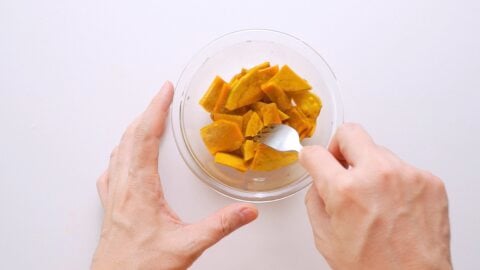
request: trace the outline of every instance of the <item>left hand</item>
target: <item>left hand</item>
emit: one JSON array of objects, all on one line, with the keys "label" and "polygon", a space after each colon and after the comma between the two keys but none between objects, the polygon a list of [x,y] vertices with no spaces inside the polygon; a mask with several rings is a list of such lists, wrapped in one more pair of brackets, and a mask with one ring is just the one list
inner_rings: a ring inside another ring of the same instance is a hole
[{"label": "left hand", "polygon": [[[208,248],[238,228],[254,220],[258,214],[256,208],[249,204],[239,203],[228,206],[200,222],[193,224],[184,223],[171,209],[164,198],[158,170],[159,145],[173,95],[173,85],[167,81],[148,107],[128,128],[124,134],[119,145],[112,152],[108,168],[98,181],[97,186],[100,198],[105,211],[101,237],[92,262],[92,269],[186,269]],[[167,160],[159,162],[170,162]]]}]

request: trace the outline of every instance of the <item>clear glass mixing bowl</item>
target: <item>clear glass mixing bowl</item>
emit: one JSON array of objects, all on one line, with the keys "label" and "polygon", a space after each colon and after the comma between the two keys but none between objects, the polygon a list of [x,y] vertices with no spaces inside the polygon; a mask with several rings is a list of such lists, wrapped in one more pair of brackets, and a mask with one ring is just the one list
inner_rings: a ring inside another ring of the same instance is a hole
[{"label": "clear glass mixing bowl", "polygon": [[204,145],[200,135],[200,129],[211,122],[210,115],[198,103],[211,82],[217,74],[227,81],[242,68],[247,68],[268,60],[273,65],[277,64],[282,65],[287,64],[298,74],[309,81],[313,88],[313,92],[321,98],[323,105],[320,115],[317,120],[317,128],[313,137],[302,141],[303,145],[321,144],[327,147],[338,125],[343,122],[343,110],[336,79],[334,74],[326,62],[316,51],[301,40],[288,34],[270,30],[243,30],[224,35],[211,42],[192,58],[184,70],[177,84],[171,113],[173,132],[177,147],[184,161],[191,170],[199,179],[212,188],[222,194],[238,200],[254,202],[271,201],[281,199],[291,195],[309,185],[311,180],[307,172],[302,168],[298,162],[289,166],[269,172],[252,172],[242,173],[233,169],[215,163],[213,156],[209,153]]}]

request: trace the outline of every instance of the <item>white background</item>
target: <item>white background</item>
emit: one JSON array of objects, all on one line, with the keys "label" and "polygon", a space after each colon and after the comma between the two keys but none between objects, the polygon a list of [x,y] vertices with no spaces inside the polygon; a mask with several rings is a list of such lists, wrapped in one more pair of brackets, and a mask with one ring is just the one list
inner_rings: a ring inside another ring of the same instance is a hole
[{"label": "white background", "polygon": [[[165,79],[177,80],[182,69],[195,52],[211,40],[227,32],[247,28],[272,28],[292,34],[306,41],[323,55],[338,77],[344,102],[346,120],[362,123],[378,142],[389,147],[405,160],[433,172],[445,180],[449,192],[453,259],[456,269],[480,269],[480,181],[479,176],[480,124],[480,1],[417,1],[258,1],[132,1],[0,0],[0,269],[87,269],[98,238],[102,212],[95,188],[96,178],[107,165],[109,154],[127,125],[145,106]],[[204,254],[191,269],[329,269],[315,250],[303,203],[304,192],[277,203],[260,205],[260,217],[256,222],[230,236]],[[162,144],[160,170],[166,195],[173,208],[187,221],[195,221],[232,202],[202,185],[187,168],[177,152],[169,126]]]}]

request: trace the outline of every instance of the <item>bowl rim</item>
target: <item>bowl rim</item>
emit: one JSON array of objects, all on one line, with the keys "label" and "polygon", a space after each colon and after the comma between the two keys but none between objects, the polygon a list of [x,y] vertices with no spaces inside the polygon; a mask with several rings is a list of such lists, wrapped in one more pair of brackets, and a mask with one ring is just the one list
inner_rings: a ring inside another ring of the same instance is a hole
[{"label": "bowl rim", "polygon": [[[186,135],[183,131],[183,124],[181,118],[184,100],[185,91],[179,92],[175,90],[174,101],[170,110],[170,116],[172,131],[176,146],[184,162],[193,174],[202,182],[216,192],[226,197],[239,201],[258,203],[263,203],[281,200],[292,196],[311,184],[312,180],[308,173],[303,177],[296,181],[290,183],[277,189],[266,191],[248,191],[235,188],[214,179],[198,162],[187,147]],[[262,32],[286,37],[299,43],[314,54],[325,65],[332,76],[336,89],[330,91],[334,100],[336,110],[333,114],[337,121],[333,123],[332,132],[330,135],[327,146],[330,144],[336,129],[344,120],[343,104],[338,80],[333,70],[323,56],[307,43],[299,38],[290,34],[277,30],[261,28],[243,29],[226,33],[212,40],[196,52],[189,60],[183,69],[177,81],[176,87],[181,83],[187,70],[191,67],[193,62],[209,48],[213,45],[227,37],[252,32]],[[286,188],[290,191],[285,192]]]}]

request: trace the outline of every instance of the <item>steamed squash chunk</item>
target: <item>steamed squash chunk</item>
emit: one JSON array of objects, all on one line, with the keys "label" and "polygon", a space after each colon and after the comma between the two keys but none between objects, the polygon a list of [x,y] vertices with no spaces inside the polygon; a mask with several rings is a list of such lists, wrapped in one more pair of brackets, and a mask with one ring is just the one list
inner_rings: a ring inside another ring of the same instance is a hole
[{"label": "steamed squash chunk", "polygon": [[286,113],[285,113],[280,110],[279,109],[279,114],[282,121],[282,122],[290,118],[289,117]]},{"label": "steamed squash chunk", "polygon": [[292,127],[297,130],[297,131],[300,135],[310,128],[311,125],[308,118],[296,107],[292,107],[291,109],[287,111],[287,113],[290,117],[287,121],[288,125]]},{"label": "steamed squash chunk", "polygon": [[247,73],[247,69],[243,68],[242,68],[240,73],[235,74],[231,79],[229,82],[229,84],[235,83],[234,82],[239,80],[241,77]]},{"label": "steamed squash chunk", "polygon": [[231,167],[240,171],[243,172],[247,171],[247,167],[244,162],[243,158],[231,154],[219,152],[215,154],[215,159],[213,160],[217,163]]},{"label": "steamed squash chunk", "polygon": [[206,126],[201,129],[201,136],[203,141],[210,153],[214,154],[218,152],[228,152],[236,150],[240,148],[244,139],[240,127],[236,123],[224,120],[218,120]]},{"label": "steamed squash chunk", "polygon": [[260,171],[269,171],[277,169],[291,164],[297,161],[298,157],[297,152],[283,152],[277,151],[269,147],[264,144],[258,144],[256,148],[256,152],[250,167],[251,170]]},{"label": "steamed squash chunk", "polygon": [[221,120],[225,120],[236,123],[239,127],[240,128],[242,128],[243,124],[243,117],[238,115],[234,115],[218,113],[213,113],[213,120],[216,121]]},{"label": "steamed squash chunk", "polygon": [[244,114],[243,115],[242,117],[243,119],[242,132],[245,136],[247,126],[250,119],[253,113],[252,109],[251,111],[250,109],[249,111]]},{"label": "steamed squash chunk", "polygon": [[217,98],[217,100],[213,109],[213,112],[221,112],[225,111],[225,104],[231,89],[230,85],[225,83],[224,83]]},{"label": "steamed squash chunk", "polygon": [[308,132],[305,132],[304,137],[305,138],[307,138],[312,137],[316,129],[316,119],[309,119],[310,124],[310,128],[309,128]]},{"label": "steamed squash chunk", "polygon": [[263,68],[258,70],[259,75],[263,77],[273,78],[272,77],[279,71],[279,67],[280,66],[276,65],[275,66]]},{"label": "steamed squash chunk", "polygon": [[234,84],[229,96],[225,105],[226,108],[231,111],[244,106],[249,105],[258,101],[263,98],[264,94],[260,86],[274,76],[268,72],[264,72],[260,73],[259,70],[262,66],[258,66],[251,69]]},{"label": "steamed squash chunk", "polygon": [[270,67],[270,62],[266,61],[247,70],[247,72],[253,70],[259,70],[264,69]]},{"label": "steamed squash chunk", "polygon": [[276,103],[278,107],[282,110],[286,111],[292,107],[291,100],[284,91],[273,84],[267,84],[262,89],[263,91],[268,97],[272,102]]},{"label": "steamed squash chunk", "polygon": [[262,88],[266,88],[271,85],[274,85],[279,88],[287,92],[302,91],[312,89],[309,83],[294,72],[288,65],[284,65],[277,74],[273,77],[266,83],[262,85]]},{"label": "steamed squash chunk", "polygon": [[256,112],[253,112],[248,122],[245,133],[245,137],[251,137],[255,136],[262,130],[264,126],[262,121],[259,116]]},{"label": "steamed squash chunk", "polygon": [[278,109],[275,103],[265,104],[261,109],[263,122],[264,126],[267,126],[277,124],[281,124],[282,122]]},{"label": "steamed squash chunk", "polygon": [[250,106],[253,108],[254,112],[255,111],[260,114],[261,114],[261,109],[265,106],[268,104],[263,102],[258,101],[260,102],[256,102]]},{"label": "steamed squash chunk", "polygon": [[321,100],[314,94],[310,92],[304,92],[306,93],[292,94],[292,97],[295,102],[297,106],[302,112],[305,116],[311,119],[316,119],[320,113],[322,106]]},{"label": "steamed squash chunk", "polygon": [[209,87],[207,91],[200,100],[199,103],[206,111],[211,112],[212,112],[214,108],[223,86],[226,83],[223,79],[218,76],[217,75]]},{"label": "steamed squash chunk", "polygon": [[257,143],[252,140],[245,140],[244,144],[242,146],[242,152],[244,161],[248,161],[252,159],[254,156],[255,152],[255,148]]}]

